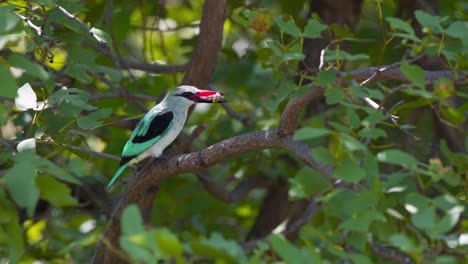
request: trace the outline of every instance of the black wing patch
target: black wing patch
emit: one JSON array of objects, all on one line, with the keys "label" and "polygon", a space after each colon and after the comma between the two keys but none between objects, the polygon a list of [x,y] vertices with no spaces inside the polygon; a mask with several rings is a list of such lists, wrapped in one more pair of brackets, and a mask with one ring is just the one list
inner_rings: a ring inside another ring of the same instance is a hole
[{"label": "black wing patch", "polygon": [[122,156],[120,162],[120,166],[124,165],[125,164],[137,156],[135,155],[133,156]]},{"label": "black wing patch", "polygon": [[168,128],[172,121],[174,116],[174,112],[169,111],[168,112],[162,113],[157,116],[153,118],[149,127],[149,128],[145,134],[141,136],[136,136],[132,139],[132,143],[142,143],[152,139],[158,136],[161,136],[164,131]]}]

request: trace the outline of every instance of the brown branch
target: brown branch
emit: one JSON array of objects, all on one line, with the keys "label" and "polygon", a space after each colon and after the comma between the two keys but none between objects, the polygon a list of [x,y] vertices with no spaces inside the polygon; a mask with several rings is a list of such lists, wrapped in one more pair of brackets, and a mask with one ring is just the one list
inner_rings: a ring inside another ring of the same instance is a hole
[{"label": "brown branch", "polygon": [[202,19],[200,26],[200,33],[198,37],[197,43],[190,65],[191,65],[187,71],[181,84],[187,84],[196,86],[202,88],[208,84],[211,75],[215,68],[215,63],[217,59],[219,48],[220,50],[223,34],[223,30],[227,0],[206,0],[204,4]]},{"label": "brown branch", "polygon": [[[303,157],[310,155],[309,148],[291,147],[294,142],[290,136],[284,137],[280,137],[275,130],[262,130],[241,135],[227,139],[211,146],[199,152],[197,152],[175,156],[167,160],[160,160],[152,163],[136,177],[131,179],[122,197],[115,208],[110,220],[110,224],[106,232],[105,237],[115,245],[118,241],[120,234],[120,216],[124,208],[129,204],[133,203],[141,205],[152,204],[154,196],[152,194],[154,190],[162,180],[176,176],[181,173],[196,172],[202,171],[207,168],[227,159],[250,152],[266,149],[290,149],[296,151],[301,151],[301,153],[293,153]],[[116,256],[112,255],[106,256],[111,260],[117,261]],[[332,175],[325,175],[328,179]],[[307,151],[307,153],[302,153],[302,151]],[[295,143],[299,145],[304,143]],[[105,261],[107,264],[107,257]]]},{"label": "brown branch", "polygon": [[265,175],[257,175],[247,176],[237,184],[237,186],[232,190],[227,190],[225,187],[218,183],[216,181],[208,172],[198,172],[197,176],[199,180],[207,191],[214,197],[226,203],[238,203],[244,199],[252,190],[260,187],[264,187],[269,186],[270,182]]},{"label": "brown branch", "polygon": [[[425,71],[425,79],[427,84],[432,84],[443,76],[454,81],[455,84],[462,85],[466,85],[468,78],[468,71],[461,71],[457,72],[453,71]],[[371,77],[377,71],[383,67],[368,67],[370,68],[360,69],[348,72],[344,72],[340,74],[342,78],[347,79],[352,78],[358,82],[362,82]],[[393,68],[381,72],[371,79],[373,82],[385,80],[394,80],[403,82],[408,83],[409,81],[400,70],[399,68]]]},{"label": "brown branch", "polygon": [[325,89],[320,87],[314,87],[310,86],[311,90],[304,96],[300,98],[294,97],[291,98],[282,114],[281,119],[279,123],[278,132],[281,135],[289,135],[293,133],[297,127],[298,119],[301,111],[305,105],[311,102],[320,98],[324,94]]}]

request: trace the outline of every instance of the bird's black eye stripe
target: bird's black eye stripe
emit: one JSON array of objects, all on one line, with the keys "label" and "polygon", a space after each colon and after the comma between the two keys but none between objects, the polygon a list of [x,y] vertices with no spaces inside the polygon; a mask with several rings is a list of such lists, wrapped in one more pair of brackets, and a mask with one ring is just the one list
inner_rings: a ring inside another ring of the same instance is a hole
[{"label": "bird's black eye stripe", "polygon": [[177,95],[177,96],[181,96],[187,98],[188,98],[192,97],[196,94],[192,92],[184,92],[182,93]]}]

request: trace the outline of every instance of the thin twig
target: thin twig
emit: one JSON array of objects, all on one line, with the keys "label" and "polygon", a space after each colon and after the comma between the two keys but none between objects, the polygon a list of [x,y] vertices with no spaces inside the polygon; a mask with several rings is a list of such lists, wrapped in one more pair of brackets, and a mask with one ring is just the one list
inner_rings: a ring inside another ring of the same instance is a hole
[{"label": "thin twig", "polygon": [[106,48],[108,48],[108,45],[105,40],[100,38],[99,36],[94,33],[92,28],[88,27],[84,22],[77,17],[72,14],[66,10],[66,9],[59,5],[56,5],[56,8],[64,14],[65,16],[79,24],[79,25],[87,31],[87,33],[99,43],[100,43],[101,47]]},{"label": "thin twig", "polygon": [[[45,51],[47,51],[43,53],[51,64],[54,60],[54,56],[55,57],[51,50],[51,44],[55,43],[57,42],[57,38],[48,36],[44,33],[43,26],[38,26],[33,23],[28,17],[22,15],[15,12],[14,13],[18,16],[24,21],[25,21],[28,26],[35,31],[38,36],[44,40]],[[34,40],[39,47],[41,45],[35,40]]]},{"label": "thin twig", "polygon": [[88,148],[77,146],[60,143],[55,142],[53,141],[47,140],[45,141],[35,141],[38,143],[53,145],[71,149],[76,150],[90,154],[94,156],[100,157],[113,160],[120,161],[121,157],[102,152],[97,152],[92,150]]}]

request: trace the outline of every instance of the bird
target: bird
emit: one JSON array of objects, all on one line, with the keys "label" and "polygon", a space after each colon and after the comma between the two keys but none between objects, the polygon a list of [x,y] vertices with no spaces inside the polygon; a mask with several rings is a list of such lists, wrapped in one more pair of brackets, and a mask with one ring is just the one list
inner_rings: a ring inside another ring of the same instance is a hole
[{"label": "bird", "polygon": [[128,166],[138,162],[148,157],[160,158],[164,149],[172,143],[180,133],[186,121],[189,107],[197,103],[220,103],[225,102],[224,94],[220,92],[209,90],[201,90],[194,86],[186,85],[181,85],[169,91],[163,100],[144,115],[144,116],[138,123],[123,148],[119,168],[109,182],[107,186],[108,191],[122,173]]}]

